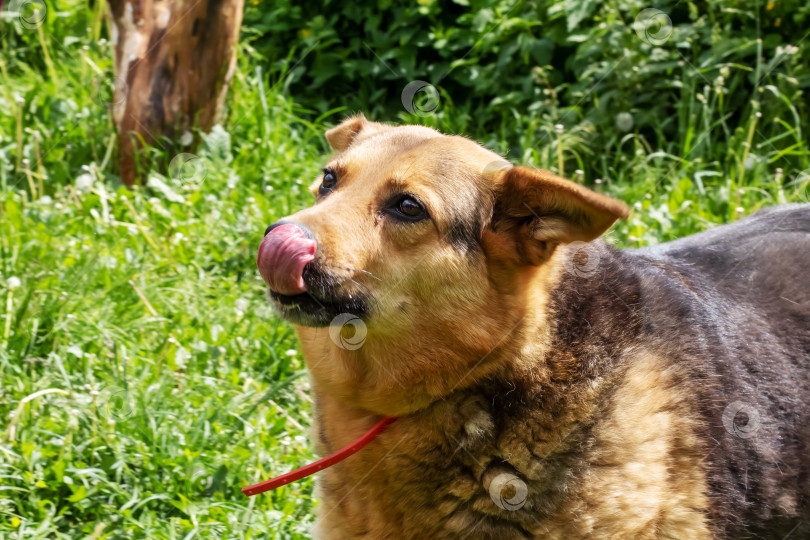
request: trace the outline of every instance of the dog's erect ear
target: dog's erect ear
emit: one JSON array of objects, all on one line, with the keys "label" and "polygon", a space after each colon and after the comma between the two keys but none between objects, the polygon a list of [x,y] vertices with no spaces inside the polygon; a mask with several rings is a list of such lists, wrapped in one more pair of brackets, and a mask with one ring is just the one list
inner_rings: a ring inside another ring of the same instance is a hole
[{"label": "dog's erect ear", "polygon": [[490,255],[520,264],[538,265],[547,260],[558,245],[578,241],[590,241],[599,237],[618,219],[630,216],[630,209],[622,202],[597,193],[548,171],[517,166],[496,173],[499,177],[496,181],[496,200],[490,226],[484,233],[484,245]]},{"label": "dog's erect ear", "polygon": [[360,113],[346,119],[337,126],[328,130],[325,135],[331,147],[337,152],[341,152],[347,149],[356,140],[362,135],[365,136],[390,128],[384,124],[368,121],[362,113]]}]

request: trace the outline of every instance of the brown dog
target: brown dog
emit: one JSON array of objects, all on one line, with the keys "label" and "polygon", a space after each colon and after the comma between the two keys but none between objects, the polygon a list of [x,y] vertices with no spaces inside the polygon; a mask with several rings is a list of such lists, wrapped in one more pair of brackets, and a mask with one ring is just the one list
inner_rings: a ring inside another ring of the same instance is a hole
[{"label": "brown dog", "polygon": [[544,171],[507,165],[500,157],[469,140],[417,126],[394,127],[370,122],[359,114],[325,134],[336,153],[313,187],[318,203],[268,228],[258,261],[277,313],[297,326],[316,397],[318,450],[326,454],[352,443],[385,415],[399,418],[361,452],[319,474],[317,537],[334,539],[455,538],[671,538],[809,537],[810,457],[810,209],[800,204],[763,211],[741,222],[653,249],[619,252],[595,240],[629,211],[623,204]]}]

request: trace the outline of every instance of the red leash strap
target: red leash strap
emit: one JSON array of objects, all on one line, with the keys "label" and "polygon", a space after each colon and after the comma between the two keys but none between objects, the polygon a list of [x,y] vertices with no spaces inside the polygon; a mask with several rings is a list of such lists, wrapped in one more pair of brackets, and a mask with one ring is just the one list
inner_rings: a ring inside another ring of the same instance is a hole
[{"label": "red leash strap", "polygon": [[331,466],[347,458],[362,449],[374,439],[390,424],[397,419],[394,417],[383,417],[376,425],[361,437],[349,445],[334,453],[310,464],[277,477],[254,485],[242,488],[242,492],[248,496],[256,495],[285,485],[313,474]]}]

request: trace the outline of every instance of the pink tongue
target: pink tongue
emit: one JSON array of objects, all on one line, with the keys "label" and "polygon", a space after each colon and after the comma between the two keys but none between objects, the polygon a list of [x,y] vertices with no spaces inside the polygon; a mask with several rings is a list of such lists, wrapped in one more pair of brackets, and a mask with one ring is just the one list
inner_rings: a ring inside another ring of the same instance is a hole
[{"label": "pink tongue", "polygon": [[283,295],[295,295],[305,292],[306,288],[302,275],[304,267],[307,263],[313,260],[316,249],[316,242],[306,236],[303,230],[294,224],[285,224],[275,228],[263,239],[258,250],[257,265],[263,278],[272,290]]}]

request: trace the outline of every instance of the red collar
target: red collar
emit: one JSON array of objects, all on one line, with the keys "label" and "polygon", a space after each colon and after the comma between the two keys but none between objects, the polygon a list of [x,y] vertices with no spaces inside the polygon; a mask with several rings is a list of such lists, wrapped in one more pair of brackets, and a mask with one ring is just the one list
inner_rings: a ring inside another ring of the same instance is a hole
[{"label": "red collar", "polygon": [[352,443],[338,451],[315,462],[272,479],[250,486],[242,488],[242,492],[248,496],[256,495],[288,484],[294,481],[304,478],[329,467],[347,458],[360,450],[373,440],[390,424],[395,421],[396,417],[383,417],[378,423],[362,436]]}]

